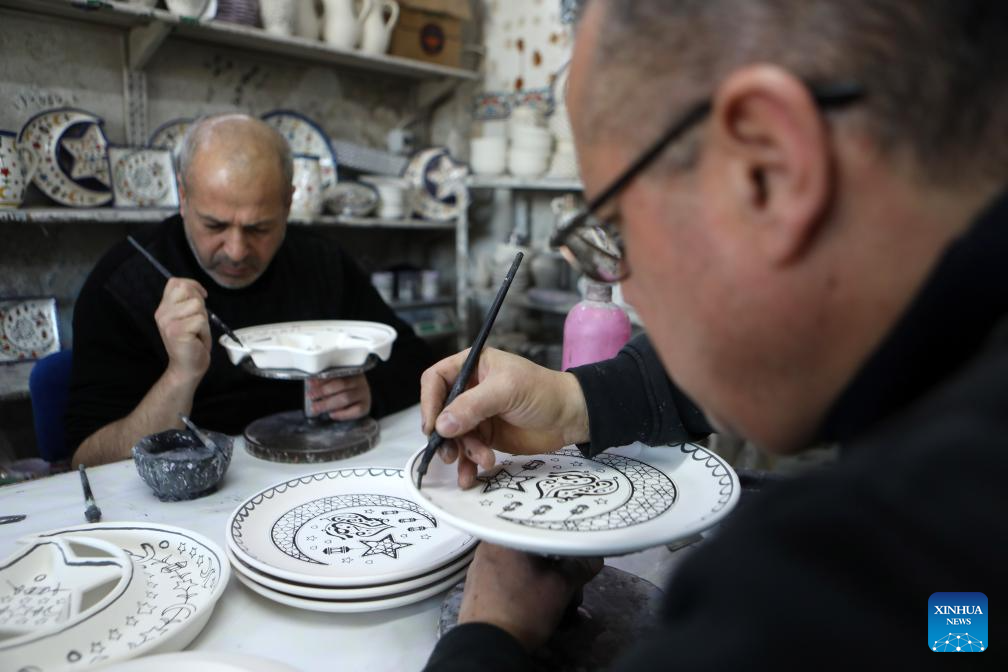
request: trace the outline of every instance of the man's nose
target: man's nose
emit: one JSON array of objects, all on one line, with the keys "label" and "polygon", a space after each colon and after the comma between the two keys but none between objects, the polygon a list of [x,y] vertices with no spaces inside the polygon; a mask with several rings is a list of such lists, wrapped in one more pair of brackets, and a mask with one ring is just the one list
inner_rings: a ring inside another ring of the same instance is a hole
[{"label": "man's nose", "polygon": [[226,255],[232,262],[239,263],[245,259],[249,250],[244,233],[239,229],[237,230],[229,230],[226,235],[224,243],[224,251]]}]

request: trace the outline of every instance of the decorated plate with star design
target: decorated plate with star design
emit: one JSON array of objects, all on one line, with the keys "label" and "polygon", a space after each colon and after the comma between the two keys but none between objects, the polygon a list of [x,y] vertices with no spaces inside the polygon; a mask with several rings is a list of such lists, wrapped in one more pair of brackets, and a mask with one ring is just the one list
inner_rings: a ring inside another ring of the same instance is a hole
[{"label": "decorated plate with star design", "polygon": [[42,112],[29,119],[18,134],[18,148],[27,159],[33,183],[51,199],[62,205],[73,207],[92,207],[106,204],[113,199],[107,156],[107,142],[101,127],[103,120],[88,112],[71,108],[59,108]]},{"label": "decorated plate with star design", "polygon": [[443,221],[452,220],[458,216],[460,207],[453,189],[455,185],[463,181],[470,171],[467,166],[454,160],[445,147],[423,149],[411,159],[406,168],[403,177],[410,181],[412,188],[411,195],[413,211],[428,220]]},{"label": "decorated plate with star design", "polygon": [[498,454],[495,468],[478,474],[476,486],[466,491],[458,488],[456,466],[434,459],[419,491],[416,486],[417,470],[422,450],[412,457],[407,466],[410,487],[419,502],[443,519],[480,539],[520,550],[562,556],[604,556],[624,554],[679,541],[713,526],[732,510],[741,492],[736,474],[720,457],[698,445],[688,443],[650,448],[639,444],[612,449],[588,459],[572,446],[552,454],[526,456]]},{"label": "decorated plate with star design", "polygon": [[319,472],[281,482],[254,495],[236,509],[226,525],[227,546],[241,562],[258,572],[289,582],[326,587],[358,587],[406,581],[435,571],[464,556],[477,543],[475,539],[438,519],[416,503],[401,469],[370,467]]},{"label": "decorated plate with star design", "polygon": [[337,156],[328,136],[318,123],[304,115],[290,110],[275,110],[262,115],[263,120],[278,130],[288,142],[294,154],[304,154],[318,156],[321,176],[321,187],[323,202],[339,196],[336,187],[338,181],[337,170],[338,163]]},{"label": "decorated plate with star design", "polygon": [[132,578],[126,590],[101,608],[88,611],[86,617],[47,632],[44,640],[28,646],[7,647],[0,639],[0,656],[4,669],[46,671],[69,669],[86,669],[147,654],[177,651],[188,645],[204,627],[229,580],[230,568],[222,549],[202,535],[174,526],[142,523],[99,523],[74,526],[27,537],[20,542],[31,546],[62,539],[72,547],[80,547],[80,541],[103,542],[121,548],[132,563]]}]

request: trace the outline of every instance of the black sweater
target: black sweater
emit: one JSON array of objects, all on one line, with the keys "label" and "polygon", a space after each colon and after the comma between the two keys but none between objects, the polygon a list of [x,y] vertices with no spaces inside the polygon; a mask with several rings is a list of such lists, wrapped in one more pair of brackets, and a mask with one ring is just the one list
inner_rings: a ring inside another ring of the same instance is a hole
[{"label": "black sweater", "polygon": [[[390,359],[367,373],[372,395],[372,415],[378,417],[412,405],[419,400],[419,375],[434,361],[430,349],[383,301],[357,264],[334,242],[309,230],[292,227],[267,270],[250,286],[240,289],[221,288],[199,266],[184,236],[182,220],[177,215],[135,236],[173,275],[197,280],[209,292],[205,304],[233,329],[275,322],[329,319],[368,320],[391,325],[399,332]],[[89,275],[75,304],[72,379],[64,427],[68,454],[96,430],[129,414],[163,373],[169,361],[154,319],[166,281],[126,240],[108,252]],[[267,415],[303,407],[303,384],[298,381],[275,381],[254,376],[231,364],[218,340],[219,332],[211,326],[213,344],[209,369],[195,392],[192,419],[201,426],[232,434],[241,433],[249,422]]]},{"label": "black sweater", "polygon": [[[627,653],[615,669],[636,672],[651,670],[849,669],[848,661],[876,670],[882,660],[900,663],[900,669],[949,668],[932,653],[924,616],[932,592],[984,592],[992,603],[1008,594],[1008,397],[1008,196],[1001,196],[945,254],[905,314],[827,414],[819,438],[842,443],[839,462],[769,489],[735,511],[714,535],[686,559],[668,587],[663,618],[649,637],[627,644]],[[669,382],[657,383],[661,366],[650,345],[637,340],[611,361],[575,371],[587,398],[594,449],[641,439],[656,443],[684,440],[700,429],[695,409]],[[502,630],[486,624],[466,624],[449,631],[433,651],[426,672],[508,672],[530,669],[531,663],[516,640]],[[988,653],[984,658],[953,665],[1003,669]],[[997,642],[1002,633],[991,620],[989,637]]]}]

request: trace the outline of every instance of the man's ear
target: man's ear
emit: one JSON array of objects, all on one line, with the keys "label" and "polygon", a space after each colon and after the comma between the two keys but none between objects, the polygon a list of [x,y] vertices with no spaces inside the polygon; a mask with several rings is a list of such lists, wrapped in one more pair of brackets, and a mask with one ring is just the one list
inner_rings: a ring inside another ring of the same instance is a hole
[{"label": "man's ear", "polygon": [[787,264],[799,258],[813,241],[832,194],[832,151],[825,122],[811,94],[802,81],[778,66],[758,64],[736,70],[720,85],[713,100],[710,146],[712,152],[707,176],[714,179],[709,188],[716,189],[720,209],[728,208],[723,221],[736,223],[739,229],[728,233],[776,266]]}]

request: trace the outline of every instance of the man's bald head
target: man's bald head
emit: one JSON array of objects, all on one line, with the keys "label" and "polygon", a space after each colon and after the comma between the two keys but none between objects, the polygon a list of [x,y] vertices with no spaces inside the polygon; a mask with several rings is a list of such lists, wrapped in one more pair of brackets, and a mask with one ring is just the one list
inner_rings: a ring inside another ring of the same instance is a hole
[{"label": "man's bald head", "polygon": [[290,146],[277,130],[260,120],[244,114],[224,114],[200,118],[186,131],[177,159],[177,170],[183,189],[189,192],[197,186],[191,178],[194,165],[205,160],[212,160],[218,168],[226,170],[231,180],[241,180],[254,174],[262,175],[264,171],[275,171],[276,177],[285,188],[280,193],[289,193],[293,175],[293,164]]}]

